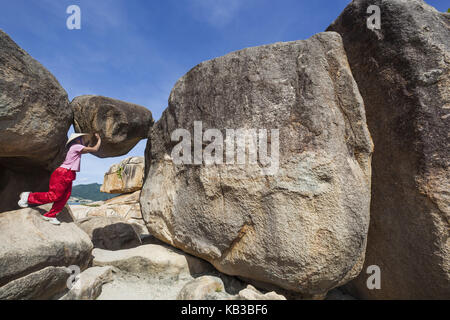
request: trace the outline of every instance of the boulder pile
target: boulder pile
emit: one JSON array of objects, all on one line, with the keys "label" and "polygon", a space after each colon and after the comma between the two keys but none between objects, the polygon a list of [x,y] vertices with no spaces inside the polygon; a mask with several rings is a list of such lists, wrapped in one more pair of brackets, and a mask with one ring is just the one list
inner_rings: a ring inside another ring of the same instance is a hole
[{"label": "boulder pile", "polygon": [[67,268],[74,265],[81,271],[87,268],[91,260],[92,243],[88,235],[76,226],[71,217],[70,210],[67,206],[59,216],[60,221],[67,221],[58,226],[52,225],[42,219],[42,214],[49,210],[49,205],[0,213],[0,299],[49,299],[57,297],[67,289],[67,281],[72,272]]}]

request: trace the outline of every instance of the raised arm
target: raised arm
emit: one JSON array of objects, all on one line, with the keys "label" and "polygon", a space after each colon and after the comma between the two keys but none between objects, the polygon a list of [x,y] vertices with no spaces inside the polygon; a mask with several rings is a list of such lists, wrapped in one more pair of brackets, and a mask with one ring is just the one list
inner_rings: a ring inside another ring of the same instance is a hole
[{"label": "raised arm", "polygon": [[97,144],[93,147],[84,147],[81,152],[82,154],[96,152],[99,150],[101,143],[101,138],[99,134],[97,133],[95,133],[95,135],[97,139]]}]

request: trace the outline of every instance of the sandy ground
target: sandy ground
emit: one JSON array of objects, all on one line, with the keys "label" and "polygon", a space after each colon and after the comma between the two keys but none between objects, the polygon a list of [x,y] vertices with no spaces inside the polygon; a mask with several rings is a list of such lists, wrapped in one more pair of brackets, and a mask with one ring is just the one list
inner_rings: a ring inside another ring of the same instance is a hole
[{"label": "sandy ground", "polygon": [[181,279],[166,278],[160,277],[149,278],[127,273],[120,273],[114,277],[113,281],[103,285],[101,294],[96,300],[175,300],[180,291],[186,283],[193,279],[192,277],[188,277]]}]

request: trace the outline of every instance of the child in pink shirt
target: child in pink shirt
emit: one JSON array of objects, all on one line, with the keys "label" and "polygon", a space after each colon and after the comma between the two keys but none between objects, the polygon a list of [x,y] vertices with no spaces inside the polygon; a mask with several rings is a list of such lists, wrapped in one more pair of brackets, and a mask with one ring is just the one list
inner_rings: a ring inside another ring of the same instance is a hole
[{"label": "child in pink shirt", "polygon": [[72,134],[67,143],[66,144],[68,151],[64,162],[52,174],[50,178],[49,188],[49,192],[37,192],[33,193],[29,192],[22,192],[18,203],[20,207],[28,207],[30,204],[35,205],[39,205],[53,202],[53,205],[50,211],[44,214],[43,218],[53,224],[59,225],[61,223],[55,218],[62,210],[69,199],[72,189],[72,183],[76,178],[76,172],[80,171],[81,154],[91,152],[97,152],[101,144],[101,137],[96,133],[95,135],[98,140],[96,146],[92,147],[85,147],[83,137],[89,134]]}]

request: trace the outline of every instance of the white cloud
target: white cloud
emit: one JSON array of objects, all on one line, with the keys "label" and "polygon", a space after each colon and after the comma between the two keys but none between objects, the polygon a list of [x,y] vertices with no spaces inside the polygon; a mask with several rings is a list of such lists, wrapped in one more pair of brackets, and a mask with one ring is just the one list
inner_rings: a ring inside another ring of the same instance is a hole
[{"label": "white cloud", "polygon": [[194,17],[200,20],[206,20],[210,24],[216,27],[223,27],[232,21],[242,7],[244,2],[243,0],[190,0],[192,4],[192,9]]},{"label": "white cloud", "polygon": [[83,178],[78,179],[78,178],[75,180],[73,185],[82,184],[88,184],[90,183],[90,179],[85,177]]}]

